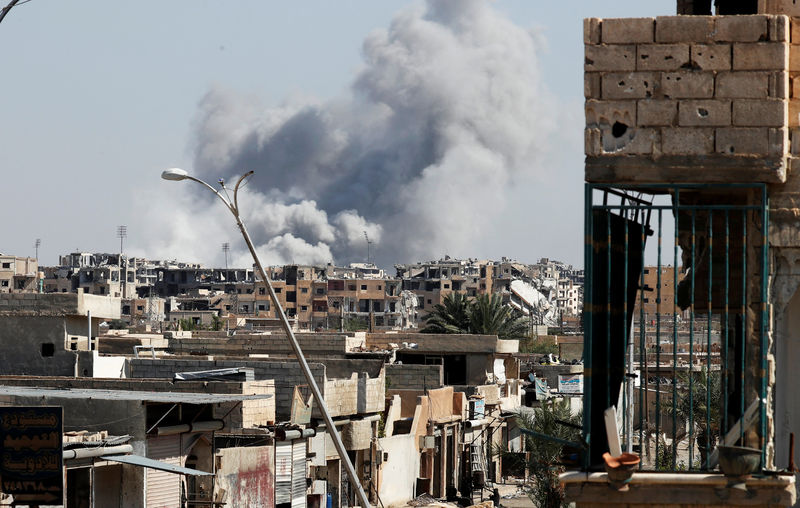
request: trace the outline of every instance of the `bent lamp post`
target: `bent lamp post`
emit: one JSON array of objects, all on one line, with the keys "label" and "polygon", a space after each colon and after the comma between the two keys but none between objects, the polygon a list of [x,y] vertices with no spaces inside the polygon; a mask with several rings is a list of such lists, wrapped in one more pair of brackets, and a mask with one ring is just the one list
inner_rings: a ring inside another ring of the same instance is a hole
[{"label": "bent lamp post", "polygon": [[[174,181],[190,180],[205,186],[219,198],[233,215],[252,256],[260,276],[266,286],[283,328],[314,397],[323,416],[327,430],[330,435],[352,485],[356,492],[362,508],[370,508],[370,504],[362,487],[325,403],[298,342],[292,330],[286,315],[278,300],[270,280],[267,276],[254,247],[247,230],[240,216],[238,201],[238,193],[241,183],[255,172],[249,171],[240,177],[234,187],[232,200],[207,183],[190,175],[184,170],[177,168],[171,168],[162,172],[162,179]],[[220,180],[220,189],[227,191],[224,181]]]}]

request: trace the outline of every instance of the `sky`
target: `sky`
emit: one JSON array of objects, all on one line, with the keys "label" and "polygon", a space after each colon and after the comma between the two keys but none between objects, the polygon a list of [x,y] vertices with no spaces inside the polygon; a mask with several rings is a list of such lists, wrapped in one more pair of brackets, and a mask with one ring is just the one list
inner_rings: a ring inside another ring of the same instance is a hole
[{"label": "sky", "polygon": [[14,8],[0,25],[3,70],[0,88],[1,253],[33,257],[35,239],[41,239],[40,264],[55,265],[59,256],[73,251],[118,252],[117,225],[127,225],[126,254],[225,265],[222,243],[231,243],[230,264],[251,265],[233,219],[211,194],[191,182],[169,182],[159,179],[163,168],[182,167],[212,183],[222,176],[229,182],[248,169],[256,172],[240,198],[243,216],[265,264],[366,261],[365,230],[371,238],[370,259],[381,266],[450,257],[496,259],[504,256],[531,263],[544,256],[582,266],[583,148],[582,18],[589,17],[636,17],[674,14],[673,1],[431,0],[358,0],[289,2],[187,0],[120,2],[93,0],[32,0]]}]

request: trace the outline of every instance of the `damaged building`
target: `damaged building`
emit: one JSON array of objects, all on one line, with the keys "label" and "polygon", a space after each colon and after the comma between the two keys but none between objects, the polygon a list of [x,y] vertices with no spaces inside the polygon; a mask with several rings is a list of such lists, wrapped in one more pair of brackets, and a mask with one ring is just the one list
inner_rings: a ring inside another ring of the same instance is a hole
[{"label": "damaged building", "polygon": [[[791,381],[797,358],[795,317],[798,313],[798,182],[796,156],[799,141],[800,9],[793,1],[726,2],[719,0],[712,16],[710,2],[678,2],[678,16],[584,20],[586,121],[585,138],[586,309],[585,326],[586,391],[583,432],[586,450],[582,472],[566,472],[561,479],[568,499],[581,505],[715,505],[790,506],[796,502],[792,436],[800,431],[800,406]],[[623,490],[609,489],[610,473],[601,472],[614,435],[602,413],[615,405],[622,451],[635,452],[640,462]],[[750,454],[755,474],[735,489],[723,473],[732,474],[730,453]]]}]

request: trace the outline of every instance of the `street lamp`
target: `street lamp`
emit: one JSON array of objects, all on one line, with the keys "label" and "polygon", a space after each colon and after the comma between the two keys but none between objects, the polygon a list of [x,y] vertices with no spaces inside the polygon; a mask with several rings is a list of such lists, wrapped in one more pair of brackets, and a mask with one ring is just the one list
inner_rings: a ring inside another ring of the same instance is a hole
[{"label": "street lamp", "polygon": [[213,192],[225,205],[233,215],[249,249],[259,273],[265,284],[282,326],[324,419],[328,431],[341,460],[344,464],[348,477],[358,496],[360,505],[364,508],[370,508],[370,503],[361,485],[325,403],[284,311],[279,302],[270,280],[267,276],[260,261],[246,228],[240,217],[238,201],[238,193],[241,183],[255,172],[249,171],[240,177],[234,187],[232,201],[227,194],[227,189],[223,180],[219,180],[220,189],[225,191],[225,195],[207,183],[190,175],[184,169],[172,168],[163,171],[161,177],[166,180],[176,181],[190,180],[201,184]]}]

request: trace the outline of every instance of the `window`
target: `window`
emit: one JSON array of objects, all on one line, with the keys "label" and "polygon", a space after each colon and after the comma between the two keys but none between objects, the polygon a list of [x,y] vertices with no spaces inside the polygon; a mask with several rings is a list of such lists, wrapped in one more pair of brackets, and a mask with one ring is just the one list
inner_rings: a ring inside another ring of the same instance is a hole
[{"label": "window", "polygon": [[265,311],[266,309],[264,304],[259,304],[258,306],[258,310],[261,311]]},{"label": "window", "polygon": [[432,300],[430,299],[428,299],[427,302],[428,304],[432,304]]},{"label": "window", "polygon": [[305,305],[301,305],[301,311],[307,311],[308,307]]},{"label": "window", "polygon": [[3,264],[2,262],[2,268],[5,269],[9,269],[11,268],[11,264],[9,261],[8,263],[4,262]]},{"label": "window", "polygon": [[143,306],[141,305],[139,305],[135,308],[137,308],[137,311],[142,312],[143,310]]},{"label": "window", "polygon": [[450,284],[446,283],[444,285],[444,289],[448,289],[450,288]]},{"label": "window", "polygon": [[54,356],[54,354],[55,348],[54,343],[42,343],[41,346],[41,356],[44,357],[50,357]]},{"label": "window", "polygon": [[260,289],[259,287],[259,291],[258,294],[261,295],[265,295],[265,288],[261,287]]},{"label": "window", "polygon": [[0,281],[0,286],[4,287],[8,287],[9,285],[9,281],[7,280],[4,280]]},{"label": "window", "polygon": [[282,288],[275,288],[275,293],[278,294],[282,292]]},{"label": "window", "polygon": [[323,295],[324,293],[324,288],[317,288],[316,290],[316,294],[319,295]]},{"label": "window", "polygon": [[377,290],[382,290],[382,286],[380,285],[378,285],[377,288]]},{"label": "window", "polygon": [[307,294],[308,292],[308,288],[304,288],[306,287],[302,288],[301,289],[301,294]]},{"label": "window", "polygon": [[353,291],[357,290],[356,289],[356,286],[354,285],[348,285],[348,290]]},{"label": "window", "polygon": [[367,290],[367,285],[361,285],[361,290],[364,291],[362,290]]}]

